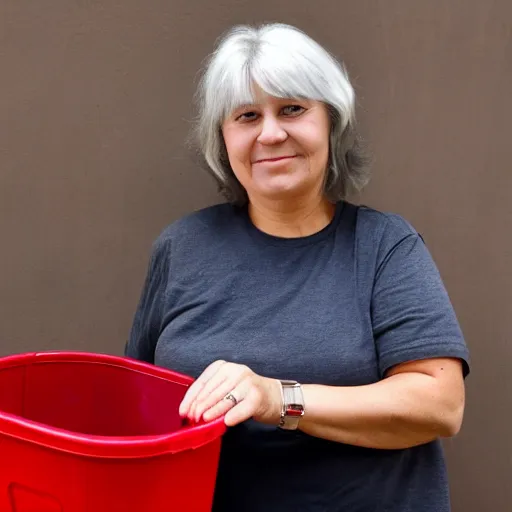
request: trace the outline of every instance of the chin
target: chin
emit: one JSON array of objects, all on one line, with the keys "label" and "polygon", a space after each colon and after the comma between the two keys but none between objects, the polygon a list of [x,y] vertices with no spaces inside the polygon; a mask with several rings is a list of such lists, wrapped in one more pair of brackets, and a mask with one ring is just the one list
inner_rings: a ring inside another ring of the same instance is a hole
[{"label": "chin", "polygon": [[308,193],[309,187],[274,187],[270,188],[270,187],[258,191],[257,193],[259,196],[278,201],[283,200],[294,199]]},{"label": "chin", "polygon": [[311,185],[304,180],[300,180],[294,179],[290,176],[286,177],[280,177],[277,179],[272,179],[258,184],[257,190],[259,194],[269,197],[274,196],[277,198],[280,196],[292,196],[303,193],[311,188]]}]

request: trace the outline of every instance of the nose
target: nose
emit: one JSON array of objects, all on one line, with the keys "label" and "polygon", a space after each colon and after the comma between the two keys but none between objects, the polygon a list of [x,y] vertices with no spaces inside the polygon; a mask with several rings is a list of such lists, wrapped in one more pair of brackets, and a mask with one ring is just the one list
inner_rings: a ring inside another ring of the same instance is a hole
[{"label": "nose", "polygon": [[273,115],[267,115],[263,117],[261,125],[261,131],[257,139],[258,142],[264,145],[272,145],[277,144],[283,142],[287,139],[288,135],[281,125],[278,119]]}]

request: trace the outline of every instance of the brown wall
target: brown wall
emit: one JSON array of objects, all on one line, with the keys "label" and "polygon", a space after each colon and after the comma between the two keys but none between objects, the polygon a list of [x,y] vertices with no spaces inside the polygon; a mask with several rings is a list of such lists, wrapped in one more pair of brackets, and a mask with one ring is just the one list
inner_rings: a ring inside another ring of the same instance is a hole
[{"label": "brown wall", "polygon": [[39,2],[1,1],[0,11],[0,355],[31,350],[68,349],[121,353],[145,272],[150,243],[165,225],[187,211],[218,201],[212,182],[195,166],[183,143],[189,125],[194,78],[218,34],[233,23],[278,20],[298,25],[345,60],[358,91],[362,126],[376,153],[375,176],[363,202],[405,215],[422,231],[444,277],[472,351],[473,373],[468,382],[468,406],[463,432],[447,444],[455,512],[510,511],[512,500],[512,379],[508,378],[512,354],[508,325],[512,316],[512,189],[510,123],[512,116],[512,1],[453,0],[438,1],[402,0],[343,2],[331,0],[301,1],[88,0]]}]

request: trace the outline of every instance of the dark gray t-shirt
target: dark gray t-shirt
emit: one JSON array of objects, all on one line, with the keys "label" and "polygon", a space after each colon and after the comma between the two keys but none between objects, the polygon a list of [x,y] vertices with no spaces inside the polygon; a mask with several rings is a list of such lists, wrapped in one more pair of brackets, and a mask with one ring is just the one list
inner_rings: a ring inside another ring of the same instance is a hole
[{"label": "dark gray t-shirt", "polygon": [[[463,359],[465,376],[469,370],[467,349],[453,310],[438,271],[420,235],[400,216],[339,202],[332,222],[323,230],[305,238],[283,239],[260,232],[251,222],[246,209],[224,204],[198,211],[170,225],[155,241],[147,277],[125,354],[197,377],[207,365],[219,358],[245,364],[263,376],[320,384],[350,386],[374,383],[383,378],[387,370],[398,363],[432,357],[455,357]],[[447,477],[440,441],[404,450],[385,450],[362,448],[315,438],[299,431],[289,432],[250,421],[229,430],[224,438],[213,510],[223,512],[279,512],[297,510],[304,512],[446,512],[450,510]]]}]

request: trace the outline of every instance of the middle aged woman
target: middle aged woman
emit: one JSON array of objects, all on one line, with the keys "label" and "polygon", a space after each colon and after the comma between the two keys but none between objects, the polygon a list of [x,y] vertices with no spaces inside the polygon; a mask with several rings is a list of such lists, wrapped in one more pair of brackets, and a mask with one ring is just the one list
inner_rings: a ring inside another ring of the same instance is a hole
[{"label": "middle aged woman", "polygon": [[209,62],[201,84],[199,135],[205,159],[229,202],[195,212],[171,224],[155,241],[147,277],[125,354],[198,377],[181,403],[180,414],[191,419],[209,421],[222,415],[230,428],[224,438],[213,510],[224,512],[340,511],[359,512],[446,512],[450,510],[447,477],[440,439],[458,433],[464,414],[464,378],[469,370],[467,348],[441,278],[421,236],[400,216],[348,203],[345,196],[368,181],[355,134],[354,93],[343,67],[327,51],[298,29],[274,23],[260,27],[236,27],[223,37]]}]

